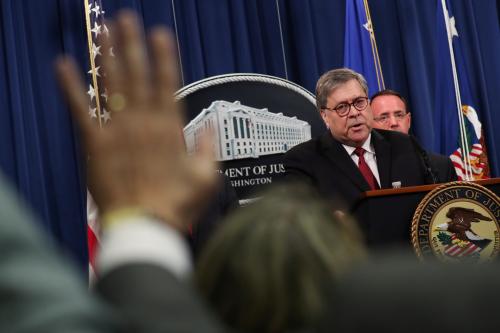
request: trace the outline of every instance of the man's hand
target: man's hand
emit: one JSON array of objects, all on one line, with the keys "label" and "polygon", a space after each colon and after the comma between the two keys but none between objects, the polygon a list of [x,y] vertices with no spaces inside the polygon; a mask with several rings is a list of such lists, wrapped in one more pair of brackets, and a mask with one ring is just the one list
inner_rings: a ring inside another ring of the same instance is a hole
[{"label": "man's hand", "polygon": [[[102,40],[104,52],[101,66],[108,97],[106,109],[112,113],[112,121],[100,129],[88,116],[89,105],[86,90],[74,62],[70,59],[60,59],[56,65],[61,86],[69,102],[72,113],[79,125],[84,146],[89,156],[88,171],[88,182],[94,198],[102,213],[128,208],[138,208],[158,216],[176,227],[181,229],[194,218],[210,192],[215,180],[215,168],[210,151],[211,142],[204,140],[205,145],[196,156],[187,156],[183,138],[181,113],[173,98],[177,80],[178,69],[175,60],[175,48],[171,37],[164,29],[156,29],[150,35],[150,57],[153,63],[150,67],[141,31],[135,15],[122,12],[108,38]],[[115,58],[109,55],[110,44],[114,47]]]}]

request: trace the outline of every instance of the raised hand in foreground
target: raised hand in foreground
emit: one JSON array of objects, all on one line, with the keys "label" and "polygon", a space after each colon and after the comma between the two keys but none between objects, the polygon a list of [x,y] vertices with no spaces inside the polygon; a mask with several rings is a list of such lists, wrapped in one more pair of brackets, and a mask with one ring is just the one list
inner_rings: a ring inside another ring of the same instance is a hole
[{"label": "raised hand in foreground", "polygon": [[[115,27],[110,32],[109,38],[102,40],[103,60],[101,67],[108,96],[106,109],[112,113],[113,120],[103,128],[99,128],[88,116],[89,105],[85,87],[72,59],[62,58],[57,63],[57,71],[61,86],[69,102],[72,113],[80,128],[83,143],[89,157],[88,170],[88,183],[97,204],[103,214],[131,209],[154,215],[181,230],[196,217],[196,213],[210,194],[215,181],[215,166],[212,160],[208,139],[198,155],[187,156],[182,135],[182,114],[173,98],[178,72],[174,55],[174,45],[168,32],[160,28],[151,32],[149,41],[151,66],[137,18],[129,11],[119,15]],[[114,47],[115,57],[110,56],[110,44]]]}]

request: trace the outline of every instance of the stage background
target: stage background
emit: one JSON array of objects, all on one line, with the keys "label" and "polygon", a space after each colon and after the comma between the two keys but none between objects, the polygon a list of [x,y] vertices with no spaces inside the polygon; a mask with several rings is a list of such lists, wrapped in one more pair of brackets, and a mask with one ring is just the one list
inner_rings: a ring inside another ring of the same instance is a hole
[{"label": "stage background", "polygon": [[[57,55],[66,52],[77,58],[84,74],[89,68],[83,0],[1,0],[0,9],[0,167],[38,215],[42,226],[77,259],[84,272],[87,268],[85,180],[74,134],[74,128],[55,81],[53,63]],[[250,0],[245,1],[213,0],[103,0],[106,17],[111,17],[122,7],[138,10],[146,28],[159,24],[167,25],[177,33],[183,85],[214,75],[237,72],[262,73],[288,79],[312,91],[320,73],[343,65],[345,0]],[[370,6],[386,87],[399,91],[408,98],[413,120],[413,132],[427,149],[436,151],[438,134],[433,129],[434,106],[440,97],[436,95],[436,0],[371,0]],[[485,132],[492,176],[500,176],[500,55],[499,2],[492,0],[452,0],[452,4],[459,34],[468,45],[465,53],[468,74],[471,86],[477,97],[477,109]]]}]

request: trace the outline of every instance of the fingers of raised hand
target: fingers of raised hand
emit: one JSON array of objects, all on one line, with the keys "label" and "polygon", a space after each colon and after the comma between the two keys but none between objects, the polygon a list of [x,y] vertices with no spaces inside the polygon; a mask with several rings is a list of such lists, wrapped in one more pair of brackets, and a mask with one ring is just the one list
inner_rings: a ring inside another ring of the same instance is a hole
[{"label": "fingers of raised hand", "polygon": [[120,111],[126,107],[139,111],[147,110],[165,112],[170,116],[175,116],[175,123],[181,125],[183,122],[173,97],[178,84],[178,65],[176,59],[176,50],[172,35],[163,28],[156,28],[150,33],[149,43],[152,61],[152,66],[149,65],[146,48],[138,20],[132,12],[124,12],[119,15],[115,26],[110,25],[110,38],[102,38],[101,42],[106,51],[116,44],[114,58],[105,51],[102,64],[105,75],[104,80],[108,95],[108,107],[113,111]]},{"label": "fingers of raised hand", "polygon": [[121,111],[124,107],[126,103],[119,103],[115,100],[117,95],[122,94],[125,85],[124,80],[123,65],[120,58],[115,56],[115,47],[117,43],[115,36],[116,26],[111,22],[107,22],[109,34],[103,34],[99,35],[99,40],[102,50],[101,64],[102,68],[102,80],[107,97],[106,104],[108,111]]},{"label": "fingers of raised hand", "polygon": [[123,66],[121,69],[124,73],[124,89],[126,90],[131,103],[141,105],[148,101],[151,89],[149,67],[143,33],[136,15],[128,11],[123,11],[119,16],[117,20],[116,39],[119,45],[119,53],[116,55]]},{"label": "fingers of raised hand", "polygon": [[195,183],[195,187],[199,187],[201,191],[210,191],[216,183],[216,175],[215,171],[217,167],[217,163],[215,159],[214,144],[214,136],[212,132],[205,132],[201,137],[199,148],[197,152],[188,159],[189,167],[191,167],[191,175],[190,175]]},{"label": "fingers of raised hand", "polygon": [[98,37],[102,48],[101,66],[103,75],[102,80],[108,96],[106,103],[108,111],[116,112],[122,111],[126,108],[136,112],[146,108],[145,105],[149,98],[150,90],[149,69],[143,35],[139,26],[139,22],[135,14],[129,11],[123,11],[118,16],[116,22],[107,22],[109,34],[102,34]]},{"label": "fingers of raised hand", "polygon": [[173,102],[172,97],[178,86],[178,65],[176,61],[175,46],[172,35],[167,32],[165,28],[156,28],[149,34],[149,42],[153,63],[155,67],[154,76],[155,89],[154,96],[162,106],[169,107]]}]

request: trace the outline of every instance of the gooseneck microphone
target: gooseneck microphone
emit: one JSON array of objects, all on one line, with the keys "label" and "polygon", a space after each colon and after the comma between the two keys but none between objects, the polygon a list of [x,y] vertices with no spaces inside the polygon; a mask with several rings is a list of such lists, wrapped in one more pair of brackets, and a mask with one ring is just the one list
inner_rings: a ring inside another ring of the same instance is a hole
[{"label": "gooseneck microphone", "polygon": [[431,166],[428,154],[426,150],[422,148],[422,147],[417,140],[413,135],[409,135],[410,138],[421,160],[424,167],[425,173],[425,177],[430,180],[432,184],[434,184],[438,183],[438,179],[435,172],[433,170]]}]

